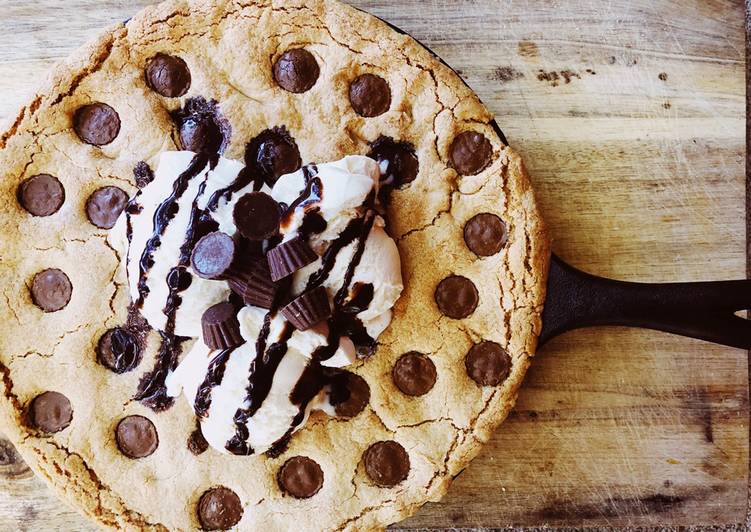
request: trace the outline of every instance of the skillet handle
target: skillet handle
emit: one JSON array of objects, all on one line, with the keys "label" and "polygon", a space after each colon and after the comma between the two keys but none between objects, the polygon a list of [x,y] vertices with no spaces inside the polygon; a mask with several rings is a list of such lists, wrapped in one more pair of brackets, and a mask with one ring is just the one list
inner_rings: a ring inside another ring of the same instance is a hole
[{"label": "skillet handle", "polygon": [[734,314],[738,311],[751,309],[751,280],[708,282],[651,284],[626,282],[602,278],[580,271],[553,255],[548,280],[548,290],[543,315],[543,327],[539,340],[540,345],[567,331],[585,327],[613,325],[653,329],[745,349],[751,349],[751,322]]}]

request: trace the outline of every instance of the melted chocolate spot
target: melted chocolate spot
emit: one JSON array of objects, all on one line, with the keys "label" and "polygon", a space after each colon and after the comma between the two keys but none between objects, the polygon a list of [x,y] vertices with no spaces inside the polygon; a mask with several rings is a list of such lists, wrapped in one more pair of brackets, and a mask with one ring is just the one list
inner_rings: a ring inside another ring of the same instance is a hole
[{"label": "melted chocolate spot", "polygon": [[151,88],[162,96],[171,98],[183,96],[189,90],[191,83],[191,75],[188,67],[184,60],[178,57],[159,53],[149,61],[146,70],[146,77],[147,83]]},{"label": "melted chocolate spot", "polygon": [[80,139],[85,143],[96,146],[103,146],[109,144],[118,136],[121,126],[119,115],[113,108],[106,104],[102,103],[95,103],[81,107],[77,110],[74,116],[74,129]]},{"label": "melted chocolate spot", "polygon": [[469,249],[477,255],[483,257],[491,256],[499,253],[506,243],[508,238],[506,226],[502,220],[496,215],[488,213],[483,213],[475,216],[465,225],[464,232],[464,240]]},{"label": "melted chocolate spot", "polygon": [[475,175],[479,173],[490,165],[493,153],[493,148],[491,143],[485,136],[480,133],[472,131],[465,131],[455,138],[450,148],[450,157],[452,165],[460,175],[468,176]]},{"label": "melted chocolate spot", "polygon": [[331,389],[329,399],[332,406],[334,406],[336,415],[347,418],[355,417],[362,412],[369,402],[370,396],[370,391],[367,383],[363,378],[356,374],[345,371],[336,371],[330,378],[330,383]]},{"label": "melted chocolate spot", "polygon": [[286,461],[278,473],[278,482],[281,489],[286,493],[296,498],[301,499],[309,498],[316,494],[323,487],[324,475],[322,469],[316,462],[309,458],[302,456],[295,456]]},{"label": "melted chocolate spot", "polygon": [[385,161],[385,171],[382,171],[382,186],[387,187],[397,188],[415,180],[419,171],[419,162],[413,146],[405,142],[398,142],[389,137],[381,137],[371,144],[371,150],[368,156],[378,162],[382,169]]},{"label": "melted chocolate spot", "polygon": [[222,486],[212,488],[204,493],[201,497],[198,504],[198,516],[201,526],[207,530],[228,530],[237,524],[241,520],[243,513],[243,508],[240,500],[235,492]]},{"label": "melted chocolate spot", "polygon": [[158,435],[155,426],[148,418],[138,415],[132,415],[124,418],[118,423],[115,433],[117,445],[121,452],[126,456],[132,459],[137,459],[147,457],[154,453],[158,446]]},{"label": "melted chocolate spot", "polygon": [[150,166],[145,161],[140,161],[135,165],[133,172],[136,185],[139,189],[143,188],[154,180],[154,175],[152,170]]},{"label": "melted chocolate spot", "polygon": [[189,99],[183,108],[172,114],[173,119],[177,125],[182,149],[214,156],[223,152],[230,139],[231,128],[228,121],[221,115],[218,104],[215,100],[208,101],[201,97]]},{"label": "melted chocolate spot", "polygon": [[295,141],[284,126],[266,130],[253,139],[247,146],[245,159],[249,169],[253,170],[266,184],[272,187],[280,176],[297,171],[302,165],[299,149]]},{"label": "melted chocolate spot", "polygon": [[128,195],[120,188],[113,186],[109,186],[100,188],[91,194],[86,205],[86,210],[88,218],[92,224],[101,229],[111,229],[116,223],[120,215],[128,203]]},{"label": "melted chocolate spot", "polygon": [[33,399],[29,407],[28,415],[29,421],[32,426],[45,433],[49,434],[58,432],[68,427],[72,419],[73,412],[71,404],[67,397],[59,392],[48,391],[39,395]]},{"label": "melted chocolate spot", "polygon": [[100,337],[97,347],[97,359],[99,363],[111,370],[117,374],[121,374],[129,371],[135,368],[140,361],[141,351],[136,337],[132,333],[125,329],[118,327],[109,330]]},{"label": "melted chocolate spot", "polygon": [[31,286],[31,297],[35,304],[45,312],[56,312],[66,307],[70,300],[72,295],[72,285],[67,275],[62,271],[58,269],[46,269],[36,274],[33,279]]},{"label": "melted chocolate spot", "polygon": [[314,56],[308,51],[301,48],[286,51],[276,62],[273,69],[275,79],[279,86],[289,92],[296,93],[303,93],[311,89],[315,84],[320,74],[320,68]]},{"label": "melted chocolate spot", "polygon": [[197,456],[204,453],[208,449],[209,445],[202,433],[200,426],[191,433],[187,441],[188,448],[191,453]]},{"label": "melted chocolate spot", "polygon": [[23,181],[19,186],[17,190],[17,198],[21,206],[32,215],[42,217],[49,216],[57,212],[61,207],[65,200],[65,192],[63,187],[59,180],[55,177],[47,174],[40,174],[31,177]]},{"label": "melted chocolate spot", "polygon": [[511,367],[511,359],[504,349],[497,343],[488,341],[484,341],[472,347],[465,358],[465,367],[469,377],[481,386],[497,386],[508,377]]},{"label": "melted chocolate spot", "polygon": [[436,289],[435,294],[435,300],[440,311],[445,315],[454,319],[462,319],[467,317],[473,313],[477,306],[479,301],[479,294],[473,282],[464,277],[454,275],[443,280]]},{"label": "melted chocolate spot", "polygon": [[353,108],[358,114],[364,117],[375,117],[383,114],[388,111],[391,105],[391,91],[388,82],[379,76],[372,74],[364,74],[355,79],[350,86],[349,95],[350,101]]},{"label": "melted chocolate spot", "polygon": [[402,445],[394,441],[381,441],[370,446],[366,451],[363,458],[366,473],[375,484],[381,487],[392,487],[400,483],[407,478],[410,470],[410,461],[409,456]]},{"label": "melted chocolate spot", "polygon": [[415,352],[410,352],[399,358],[392,371],[392,378],[397,388],[403,393],[410,396],[422,396],[429,392],[435,384],[437,377],[436,367],[430,358],[422,354]]}]

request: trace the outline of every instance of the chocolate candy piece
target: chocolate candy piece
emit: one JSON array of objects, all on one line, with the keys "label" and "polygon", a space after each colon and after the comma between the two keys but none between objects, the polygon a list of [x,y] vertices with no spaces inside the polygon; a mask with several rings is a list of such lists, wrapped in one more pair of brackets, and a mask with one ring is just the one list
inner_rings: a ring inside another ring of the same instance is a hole
[{"label": "chocolate candy piece", "polygon": [[350,372],[342,371],[336,374],[331,380],[331,385],[330,402],[335,409],[335,413],[339,416],[349,418],[354,417],[364,410],[369,401],[370,395],[369,387],[366,381],[358,375]]},{"label": "chocolate candy piece", "polygon": [[496,215],[488,213],[483,213],[475,216],[466,223],[464,230],[464,240],[469,249],[479,256],[486,257],[497,254],[507,242],[507,231],[506,226],[502,220]]},{"label": "chocolate candy piece", "polygon": [[188,99],[183,108],[172,113],[173,120],[177,123],[181,145],[184,150],[213,155],[222,151],[229,137],[231,128],[227,120],[221,116],[217,102],[213,100],[209,101],[201,97]]},{"label": "chocolate candy piece", "polygon": [[17,192],[17,198],[21,206],[32,215],[42,217],[51,215],[57,212],[65,201],[65,192],[63,187],[59,180],[55,177],[47,174],[40,174],[31,177],[23,181],[19,186]]},{"label": "chocolate candy piece", "polygon": [[364,117],[375,117],[383,114],[388,111],[391,105],[391,94],[390,87],[387,81],[377,75],[369,74],[364,74],[355,79],[350,86],[349,96],[352,107],[358,114]]},{"label": "chocolate candy piece", "polygon": [[55,312],[60,310],[68,304],[71,298],[72,292],[72,285],[67,275],[62,271],[58,269],[47,269],[37,273],[33,279],[31,287],[31,297],[35,304],[45,312]]},{"label": "chocolate candy piece", "polygon": [[450,157],[452,165],[459,174],[467,176],[477,174],[486,168],[491,162],[493,151],[492,143],[485,136],[480,133],[472,131],[466,131],[457,136],[454,140],[450,148]]},{"label": "chocolate candy piece", "polygon": [[497,343],[489,341],[485,341],[473,346],[465,357],[465,365],[468,376],[478,384],[482,386],[496,386],[506,379],[509,374],[511,366],[511,359],[504,349]]},{"label": "chocolate candy piece", "polygon": [[232,277],[227,281],[233,292],[240,296],[245,304],[252,305],[260,308],[271,309],[279,291],[279,286],[271,280],[271,276],[267,260],[263,257],[252,262],[241,271],[234,273]]},{"label": "chocolate candy piece", "polygon": [[270,250],[267,255],[272,280],[276,282],[288,276],[314,262],[319,258],[316,254],[305,241],[298,237],[296,237]]},{"label": "chocolate candy piece", "polygon": [[318,463],[311,459],[303,456],[295,456],[286,461],[280,470],[278,476],[278,482],[281,489],[288,494],[299,499],[304,499],[309,498],[316,494],[322,487],[324,479],[324,474]]},{"label": "chocolate candy piece", "polygon": [[77,110],[74,116],[74,130],[82,141],[88,144],[96,146],[101,146],[109,144],[116,138],[120,131],[121,123],[118,113],[109,105],[102,103],[95,103],[81,107]]},{"label": "chocolate candy piece", "polygon": [[312,290],[304,293],[285,306],[281,311],[282,314],[297,330],[304,331],[326,319],[331,316],[331,308],[325,288],[322,285]]},{"label": "chocolate candy piece", "polygon": [[286,51],[276,62],[273,69],[275,79],[279,86],[288,91],[294,93],[302,93],[307,91],[314,86],[320,74],[320,70],[317,62],[314,56],[305,49],[300,48]]},{"label": "chocolate candy piece", "polygon": [[124,418],[118,423],[115,433],[116,441],[119,449],[126,456],[132,459],[137,459],[146,457],[154,453],[158,446],[158,435],[155,426],[148,418],[138,415],[132,415]]},{"label": "chocolate candy piece", "polygon": [[473,282],[464,277],[454,275],[443,280],[436,289],[434,296],[439,309],[444,315],[454,319],[460,319],[465,318],[472,314],[476,308],[479,301],[479,294]]},{"label": "chocolate candy piece", "polygon": [[108,186],[100,188],[91,194],[87,201],[86,208],[87,215],[91,223],[97,227],[104,229],[111,229],[116,223],[118,218],[128,203],[128,195],[120,188],[113,186]]},{"label": "chocolate candy piece", "polygon": [[239,498],[235,492],[223,486],[218,486],[206,491],[201,497],[198,504],[198,518],[203,528],[207,530],[226,530],[234,526],[241,520],[243,513],[243,508]]},{"label": "chocolate candy piece", "polygon": [[208,449],[209,445],[202,433],[200,426],[191,433],[187,441],[187,446],[190,452],[197,456],[204,453]]},{"label": "chocolate candy piece", "polygon": [[225,280],[236,257],[236,250],[234,240],[227,234],[220,232],[214,232],[205,236],[198,241],[195,246],[191,256],[191,264],[193,269],[199,277],[212,280]]},{"label": "chocolate candy piece", "polygon": [[34,398],[29,407],[28,415],[31,425],[43,432],[49,434],[58,432],[68,427],[72,419],[73,412],[71,404],[67,397],[59,392],[51,391],[47,391]]},{"label": "chocolate candy piece", "polygon": [[401,356],[394,366],[392,373],[393,380],[398,389],[408,396],[420,396],[429,392],[435,384],[437,377],[436,367],[431,359],[425,355],[415,352],[410,352]]},{"label": "chocolate candy piece", "polygon": [[140,360],[140,349],[135,337],[128,331],[122,328],[118,327],[109,330],[100,337],[97,347],[97,359],[99,363],[118,374],[122,374],[135,368]]},{"label": "chocolate candy piece", "polygon": [[248,144],[246,151],[246,164],[261,176],[267,185],[273,187],[279,177],[297,171],[302,165],[299,149],[295,141],[284,126],[263,131]]},{"label": "chocolate candy piece", "polygon": [[252,241],[259,241],[268,239],[278,234],[281,217],[279,204],[268,194],[261,192],[252,192],[241,197],[237,202],[233,211],[233,217],[238,230],[242,236]]},{"label": "chocolate candy piece", "polygon": [[149,62],[146,68],[146,80],[148,85],[155,91],[161,95],[170,98],[182,96],[187,92],[191,84],[191,75],[188,67],[184,60],[179,57],[158,53]]},{"label": "chocolate candy piece", "polygon": [[372,481],[377,485],[381,487],[392,487],[398,484],[407,478],[410,470],[410,463],[409,456],[403,446],[394,441],[382,441],[374,444],[369,447],[364,454],[365,471]]},{"label": "chocolate candy piece", "polygon": [[205,311],[202,317],[202,325],[203,339],[206,346],[213,350],[223,350],[232,348],[243,344],[244,340],[240,333],[240,327],[235,307],[230,303],[220,303],[211,307]]},{"label": "chocolate candy piece", "polygon": [[371,150],[368,156],[376,161],[380,164],[387,161],[386,170],[383,174],[384,184],[396,187],[412,182],[417,177],[419,169],[419,162],[414,150],[413,146],[405,142],[397,142],[391,138],[382,136],[371,144]]}]

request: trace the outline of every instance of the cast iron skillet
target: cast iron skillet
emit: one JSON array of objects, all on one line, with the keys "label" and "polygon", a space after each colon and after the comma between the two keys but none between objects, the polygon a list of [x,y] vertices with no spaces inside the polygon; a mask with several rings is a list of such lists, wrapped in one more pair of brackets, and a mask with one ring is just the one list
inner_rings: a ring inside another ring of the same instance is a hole
[{"label": "cast iron skillet", "polygon": [[[653,329],[743,349],[751,349],[751,322],[736,315],[738,311],[748,310],[751,305],[751,280],[654,284],[625,282],[598,277],[578,270],[554,255],[551,259],[546,298],[542,318],[543,326],[538,345],[543,345],[553,338],[573,329],[597,326],[623,326]],[[495,120],[490,124],[507,146],[508,141]],[[451,70],[457,73],[428,47],[416,41]],[[408,34],[387,21],[382,21],[399,33]]]}]

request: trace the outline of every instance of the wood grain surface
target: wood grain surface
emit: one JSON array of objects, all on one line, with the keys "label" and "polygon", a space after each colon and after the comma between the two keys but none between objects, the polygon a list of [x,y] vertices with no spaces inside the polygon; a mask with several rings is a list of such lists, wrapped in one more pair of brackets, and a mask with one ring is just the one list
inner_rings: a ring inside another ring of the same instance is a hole
[{"label": "wood grain surface", "polygon": [[[746,276],[745,135],[746,130],[744,8],[743,0],[359,0],[351,2],[411,32],[458,70],[492,110],[512,144],[525,155],[559,255],[575,265],[599,274],[628,280],[673,281],[742,278]],[[746,520],[749,417],[747,352],[657,333],[613,328],[573,332],[552,342],[540,352],[513,413],[477,460],[458,478],[443,502],[429,505],[400,527],[412,528],[520,526],[625,526],[741,523]],[[50,65],[109,24],[127,18],[150,1],[78,0],[0,0],[0,121],[7,126]],[[52,496],[20,461],[9,443],[0,440],[0,530],[87,530],[92,527]]]}]

